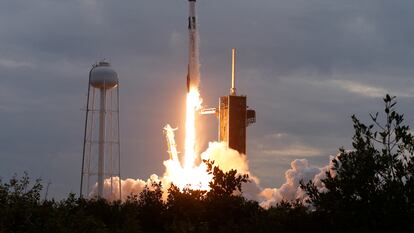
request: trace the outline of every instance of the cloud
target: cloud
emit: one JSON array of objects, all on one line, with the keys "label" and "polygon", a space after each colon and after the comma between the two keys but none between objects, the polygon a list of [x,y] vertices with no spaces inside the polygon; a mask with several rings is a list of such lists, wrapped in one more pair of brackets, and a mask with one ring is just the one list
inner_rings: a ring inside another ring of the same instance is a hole
[{"label": "cloud", "polygon": [[245,183],[242,187],[244,197],[255,200],[261,189],[260,184],[259,178],[255,176],[251,172],[249,168],[249,162],[246,155],[241,154],[237,151],[227,147],[225,143],[215,142],[210,142],[207,150],[201,154],[201,158],[211,160],[215,162],[215,165],[219,166],[223,171],[227,172],[233,169],[237,170],[238,174],[242,175],[246,174],[249,175],[250,183]]},{"label": "cloud", "polygon": [[364,84],[356,81],[348,80],[332,80],[327,83],[327,84],[344,90],[353,94],[355,94],[367,97],[374,98],[381,98],[385,96],[386,94],[390,94],[395,95],[399,97],[414,97],[414,93],[412,92],[411,88],[401,87],[401,89],[400,90],[396,90],[391,88],[387,88],[376,86]]},{"label": "cloud", "polygon": [[261,202],[261,206],[268,208],[269,206],[273,205],[282,201],[294,201],[297,199],[302,199],[304,195],[303,191],[300,187],[300,181],[306,183],[314,179],[317,174],[321,173],[321,169],[310,165],[306,159],[297,159],[291,162],[291,168],[285,172],[285,176],[286,182],[279,188],[267,188],[262,191],[260,195],[265,199]]},{"label": "cloud", "polygon": [[[214,165],[219,167],[225,172],[235,169],[238,175],[248,175],[251,182],[243,185],[243,196],[249,199],[256,199],[261,190],[259,183],[259,179],[250,173],[248,162],[246,155],[240,154],[235,150],[228,148],[224,143],[214,142],[210,142],[207,150],[201,154],[201,158],[207,160],[214,161]],[[155,174],[151,175],[147,180],[127,178],[128,179],[121,179],[121,200],[125,201],[128,196],[134,195],[138,195],[146,186],[151,188],[151,184],[154,182],[162,182],[163,197],[166,201],[168,194],[168,190],[171,185],[176,180],[177,176],[188,175],[196,177],[203,177],[203,174],[207,174],[207,167],[202,164],[199,165],[198,169],[194,169],[192,174],[183,174],[184,170],[179,169],[175,166],[181,166],[174,163],[172,159],[164,161],[165,168],[164,175],[161,177]],[[104,180],[104,197],[109,200],[117,200],[119,197],[119,177],[113,177]],[[93,197],[97,196],[97,184],[95,184],[90,192],[89,197]],[[191,178],[187,177],[190,182]],[[194,174],[198,172],[201,174]],[[191,185],[190,188],[194,188]],[[207,180],[207,185],[209,181]]]},{"label": "cloud", "polygon": [[227,147],[224,142],[210,142],[207,150],[201,154],[201,159],[208,159],[214,161],[217,166],[221,169],[226,172],[236,168],[239,174],[249,174],[249,168],[248,164],[247,155],[241,154],[237,151]]},{"label": "cloud", "polygon": [[[359,96],[371,98],[381,98],[388,94],[395,95],[399,97],[403,97],[407,98],[414,97],[414,93],[410,87],[402,86],[398,85],[398,83],[388,84],[383,84],[383,86],[378,83],[371,81],[370,80],[368,84],[360,81],[353,80],[353,77],[346,74],[334,74],[330,80],[318,80],[312,79],[300,78],[300,80],[315,87],[321,87],[340,90],[344,91],[349,94]],[[363,79],[369,80],[373,77],[369,76]],[[362,73],[361,76],[365,76]],[[371,82],[376,84],[370,84]]]},{"label": "cloud", "polygon": [[260,205],[265,208],[268,208],[277,204],[283,201],[289,201],[289,202],[297,200],[305,204],[305,202],[308,197],[303,189],[300,188],[301,182],[305,184],[311,181],[316,187],[319,191],[323,192],[327,190],[322,180],[326,178],[326,173],[329,172],[334,178],[335,172],[333,169],[333,160],[336,156],[330,156],[328,165],[320,167],[310,165],[307,159],[297,159],[291,162],[291,168],[285,172],[285,182],[278,188],[264,188],[258,196],[259,196]]},{"label": "cloud", "polygon": [[[246,155],[241,154],[234,150],[228,148],[224,143],[214,142],[210,142],[207,150],[200,155],[202,159],[214,161],[216,166],[219,166],[223,171],[227,172],[235,168],[240,175],[249,174],[250,182],[243,185],[243,191],[242,195],[249,200],[257,200],[263,208],[268,208],[277,204],[283,201],[304,201],[307,197],[305,193],[300,187],[300,182],[306,183],[312,180],[317,188],[322,191],[326,189],[321,181],[326,177],[326,171],[332,171],[332,162],[321,168],[310,165],[307,159],[296,159],[291,162],[291,168],[285,172],[285,182],[278,188],[265,188],[261,187],[259,178],[255,176],[251,173]],[[165,201],[168,195],[167,191],[173,181],[174,170],[169,162],[173,160],[168,160],[164,163],[166,169],[162,178],[154,174],[145,181],[140,179],[129,179],[121,180],[122,194],[122,200],[126,200],[129,195],[138,195],[146,186],[151,187],[152,182],[162,182],[163,197]],[[116,200],[119,194],[119,190],[116,185],[111,187],[111,179],[106,179],[104,183],[104,197],[110,200]],[[89,196],[93,197],[97,195],[97,185],[95,185]],[[114,184],[118,183],[118,177],[113,177]],[[199,167],[203,169],[207,169],[204,165]],[[192,174],[194,177],[198,174]],[[332,161],[333,157],[329,159]]]},{"label": "cloud", "polygon": [[28,62],[12,60],[13,59],[1,58],[0,59],[0,66],[1,66],[5,68],[33,68],[34,66],[34,64]]},{"label": "cloud", "polygon": [[256,145],[260,150],[261,157],[270,157],[274,158],[275,156],[280,157],[310,157],[319,155],[323,154],[321,150],[315,147],[306,144],[303,139],[286,133],[276,133],[267,135],[260,139],[255,140]]},{"label": "cloud", "polygon": [[266,155],[277,156],[281,156],[300,157],[309,157],[313,156],[320,155],[321,151],[318,149],[306,146],[300,145],[292,145],[287,148],[283,149],[265,150],[261,151]]},{"label": "cloud", "polygon": [[388,93],[386,89],[380,87],[376,87],[363,84],[354,81],[346,80],[332,80],[331,82],[333,85],[352,93],[357,94],[368,97],[379,98],[384,96]]},{"label": "cloud", "polygon": [[[153,174],[146,181],[139,179],[135,179],[129,178],[125,179],[121,179],[121,200],[125,201],[130,196],[138,195],[144,190],[145,186],[151,188],[153,183],[154,182],[158,183],[160,181],[157,175]],[[115,200],[119,200],[119,177],[112,177],[112,179],[108,178],[104,180],[104,193],[103,197],[108,200],[111,201]],[[95,184],[92,190],[88,196],[92,198],[96,197],[98,193],[97,184]]]}]

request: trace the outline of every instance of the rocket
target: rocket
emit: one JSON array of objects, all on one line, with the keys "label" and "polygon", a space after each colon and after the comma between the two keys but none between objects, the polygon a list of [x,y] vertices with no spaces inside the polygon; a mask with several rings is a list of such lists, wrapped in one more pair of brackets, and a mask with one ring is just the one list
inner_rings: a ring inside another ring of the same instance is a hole
[{"label": "rocket", "polygon": [[198,40],[198,36],[196,18],[196,12],[195,8],[196,0],[189,0],[189,15],[188,19],[189,41],[189,55],[187,81],[187,92],[189,92],[191,87],[198,87],[199,82],[200,78],[199,61]]}]

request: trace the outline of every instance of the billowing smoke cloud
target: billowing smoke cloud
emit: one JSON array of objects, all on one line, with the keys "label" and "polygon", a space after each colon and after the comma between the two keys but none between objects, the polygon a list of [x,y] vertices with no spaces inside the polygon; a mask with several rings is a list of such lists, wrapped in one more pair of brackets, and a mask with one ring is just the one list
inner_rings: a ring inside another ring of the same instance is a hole
[{"label": "billowing smoke cloud", "polygon": [[285,176],[286,182],[279,188],[267,188],[262,191],[260,195],[264,198],[264,201],[260,204],[264,207],[268,207],[284,200],[287,201],[293,201],[297,199],[302,199],[304,195],[303,191],[300,187],[300,182],[302,181],[306,183],[314,179],[315,176],[321,173],[321,169],[315,167],[311,167],[306,159],[297,159],[291,162],[291,168],[285,172]]},{"label": "billowing smoke cloud", "polygon": [[241,154],[237,151],[227,147],[225,143],[215,142],[210,142],[207,150],[200,155],[203,160],[209,160],[214,161],[215,164],[220,167],[220,169],[226,172],[236,168],[239,174],[248,174],[250,175],[248,163],[247,156],[243,154]]},{"label": "billowing smoke cloud", "polygon": [[[235,169],[238,171],[238,174],[248,174],[251,180],[251,182],[243,186],[243,195],[247,198],[252,199],[256,199],[261,190],[259,183],[259,179],[250,173],[247,156],[227,147],[225,143],[215,142],[210,142],[207,150],[201,154],[201,159],[206,160],[214,161],[215,166],[219,166],[225,172]],[[184,176],[189,174],[182,174],[178,168],[181,164],[177,164],[177,160],[171,158],[165,161],[164,160],[165,171],[162,178],[155,174],[151,175],[149,179],[145,180],[129,178],[121,181],[121,196],[122,200],[126,200],[127,197],[131,195],[138,195],[146,186],[150,187],[152,183],[161,181],[163,185],[164,197],[165,199],[167,196],[167,191],[171,184],[174,183],[174,176]],[[104,197],[109,200],[116,200],[119,196],[119,187],[116,185],[111,185],[111,179],[106,179],[104,182]],[[206,172],[207,167],[203,164],[200,164],[197,168],[191,171],[198,174],[190,174],[191,175],[206,178],[201,174]],[[89,196],[93,197],[97,195],[97,186],[96,184]],[[112,184],[119,184],[118,183],[119,177],[112,177]],[[201,180],[201,182],[208,186],[208,183],[211,177],[207,180]]]},{"label": "billowing smoke cloud", "polygon": [[259,179],[252,174],[249,169],[249,165],[248,160],[246,155],[241,154],[237,151],[227,147],[225,143],[215,142],[210,142],[207,150],[201,154],[202,159],[206,160],[208,159],[212,161],[222,170],[226,172],[235,169],[241,175],[245,174],[249,175],[250,181],[249,183],[244,184],[242,188],[243,192],[243,196],[249,199],[256,200],[261,190],[260,185]]},{"label": "billowing smoke cloud", "polygon": [[[330,162],[327,166],[320,168],[310,165],[307,159],[296,159],[291,162],[291,168],[285,172],[285,177],[286,181],[278,188],[267,188],[263,189],[259,195],[260,205],[265,208],[270,208],[268,207],[273,206],[282,201],[293,201],[297,200],[302,201],[306,199],[306,195],[304,191],[300,187],[300,182],[307,183],[311,180],[321,192],[322,191],[326,190],[322,182],[322,180],[326,178],[326,172],[328,171],[334,175],[332,169],[332,162]],[[334,158],[331,156],[330,161]]]},{"label": "billowing smoke cloud", "polygon": [[[257,200],[263,208],[267,208],[283,201],[305,200],[306,196],[304,192],[300,187],[300,181],[306,182],[313,181],[318,188],[323,191],[325,188],[321,182],[326,176],[326,171],[331,170],[333,164],[320,168],[310,165],[307,159],[296,159],[291,162],[291,168],[285,172],[285,183],[278,188],[261,188],[259,179],[252,174],[249,169],[249,163],[246,155],[239,153],[235,150],[228,148],[225,143],[215,142],[210,142],[208,149],[201,154],[201,159],[213,161],[215,165],[221,167],[219,168],[226,172],[236,168],[239,174],[248,174],[250,178],[250,182],[243,185],[243,191],[242,195],[246,198],[252,200]],[[148,180],[135,179],[129,179],[121,180],[122,196],[122,200],[126,200],[127,196],[138,195],[146,186],[150,187],[153,182],[162,182],[165,200],[167,196],[167,191],[173,181],[172,179],[174,167],[171,159],[164,161],[166,170],[162,178],[153,173]],[[111,185],[110,179],[106,179],[104,185],[104,196],[109,200],[116,200],[119,196],[119,188]],[[97,192],[96,184],[90,196],[96,196]],[[118,177],[113,177],[113,183],[118,184]],[[201,172],[205,171],[206,166],[199,166]]]},{"label": "billowing smoke cloud", "polygon": [[[161,181],[157,175],[154,174],[146,181],[139,179],[134,179],[130,178],[124,179],[126,180],[121,179],[121,200],[126,200],[130,196],[139,195],[143,191],[146,186],[151,187],[153,182],[157,182]],[[119,177],[112,177],[112,182],[110,178],[104,180],[104,198],[110,201],[117,200],[119,199]],[[88,197],[96,197],[98,192],[97,185],[96,183]],[[112,187],[111,184],[112,183]]]},{"label": "billowing smoke cloud", "polygon": [[321,167],[321,172],[314,177],[313,181],[315,185],[318,189],[320,191],[325,191],[327,190],[323,183],[322,184],[322,180],[326,178],[326,173],[329,172],[332,177],[336,177],[336,173],[333,169],[333,162],[332,162],[339,154],[335,155],[337,156],[330,156],[329,163],[329,164],[322,168]]}]

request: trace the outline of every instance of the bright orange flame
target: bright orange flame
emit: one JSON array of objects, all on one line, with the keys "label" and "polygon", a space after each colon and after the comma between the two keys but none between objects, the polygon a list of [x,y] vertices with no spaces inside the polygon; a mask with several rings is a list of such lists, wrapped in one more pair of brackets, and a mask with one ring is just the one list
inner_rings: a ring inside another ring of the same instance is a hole
[{"label": "bright orange flame", "polygon": [[185,139],[185,149],[184,168],[188,170],[194,167],[196,158],[196,113],[201,107],[202,100],[201,102],[199,91],[195,88],[191,88],[187,94],[186,117],[186,121],[185,128],[186,132]]},{"label": "bright orange flame", "polygon": [[205,163],[195,164],[200,155],[196,151],[197,140],[196,133],[196,115],[201,108],[202,99],[201,100],[199,91],[197,87],[192,87],[187,94],[186,102],[185,145],[185,151],[182,165],[179,159],[174,136],[175,129],[168,125],[164,128],[167,138],[169,149],[170,159],[164,162],[167,169],[164,175],[164,179],[169,182],[172,183],[182,189],[186,187],[193,189],[209,190],[209,183],[212,177],[207,172]]}]

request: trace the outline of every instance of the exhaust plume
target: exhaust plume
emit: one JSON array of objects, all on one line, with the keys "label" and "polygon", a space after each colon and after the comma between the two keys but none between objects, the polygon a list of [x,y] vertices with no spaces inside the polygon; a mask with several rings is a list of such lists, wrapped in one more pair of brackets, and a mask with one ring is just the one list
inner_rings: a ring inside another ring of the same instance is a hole
[{"label": "exhaust plume", "polygon": [[[297,200],[302,201],[306,200],[307,197],[304,191],[300,187],[300,182],[307,183],[310,181],[313,181],[317,188],[321,191],[327,190],[326,189],[321,181],[326,178],[326,172],[328,171],[334,174],[332,169],[333,165],[331,161],[327,166],[320,168],[310,165],[307,159],[296,159],[291,162],[291,168],[285,172],[285,183],[278,188],[266,188],[262,190],[259,196],[260,205],[265,208],[268,208],[277,204],[283,201],[295,201]],[[331,156],[330,161],[335,157]]]},{"label": "exhaust plume", "polygon": [[[329,171],[334,175],[332,168],[332,163],[320,168],[310,165],[307,159],[296,159],[291,162],[291,168],[285,172],[285,182],[278,188],[261,188],[259,179],[253,175],[249,168],[249,162],[246,155],[241,154],[237,151],[227,147],[225,143],[215,142],[210,142],[207,150],[201,153],[201,159],[206,160],[214,161],[215,165],[220,167],[223,171],[227,172],[233,169],[237,170],[238,174],[248,174],[251,182],[244,184],[242,188],[243,192],[242,194],[246,199],[258,201],[263,208],[267,208],[274,206],[282,201],[293,201],[297,200],[302,201],[306,200],[306,195],[300,187],[300,181],[306,182],[313,181],[319,190],[323,191],[325,188],[321,182],[326,176],[326,172]],[[172,152],[170,147],[170,156],[168,160],[164,161],[165,171],[162,178],[155,174],[151,175],[147,180],[135,179],[129,178],[121,181],[122,197],[122,201],[126,200],[128,196],[134,195],[138,195],[146,186],[150,187],[153,182],[162,182],[163,197],[166,201],[168,188],[173,184],[181,188],[187,187],[195,189],[209,190],[208,183],[212,177],[208,175],[206,171],[207,167],[204,163],[200,163],[187,173],[178,159],[178,152]],[[108,200],[117,200],[119,193],[118,186],[111,187],[110,179],[106,179],[104,183],[104,197]],[[167,134],[173,135],[173,128],[168,125],[165,128]],[[89,196],[93,197],[97,196],[97,186],[96,184]],[[187,183],[189,176],[194,178],[191,183]],[[111,178],[118,182],[118,177]],[[174,145],[175,142],[169,142],[169,145]],[[330,161],[335,157],[331,156]]]}]

